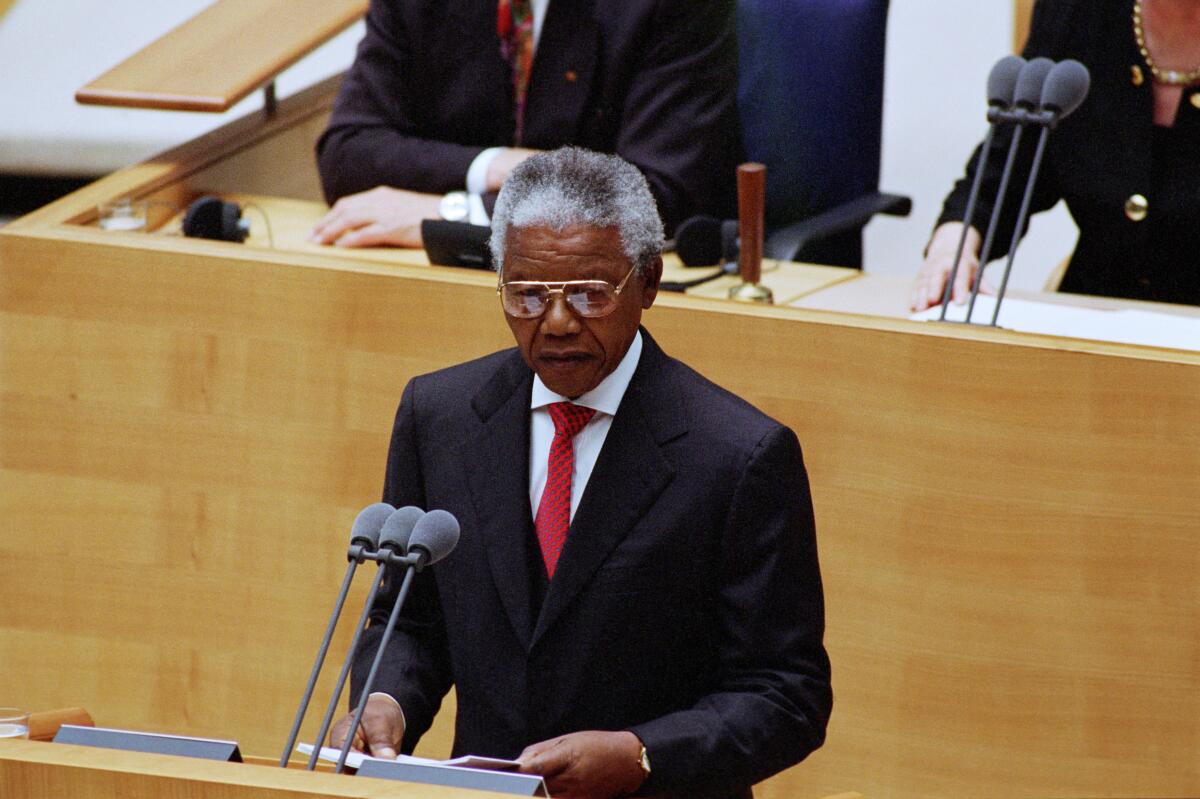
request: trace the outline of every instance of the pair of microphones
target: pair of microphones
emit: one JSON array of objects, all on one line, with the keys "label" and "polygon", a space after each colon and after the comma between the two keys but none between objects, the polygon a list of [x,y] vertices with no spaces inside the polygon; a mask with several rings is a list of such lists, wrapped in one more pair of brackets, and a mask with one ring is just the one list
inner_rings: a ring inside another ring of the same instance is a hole
[{"label": "pair of microphones", "polygon": [[1028,60],[1014,55],[1003,58],[995,64],[989,74],[987,85],[989,130],[982,146],[963,221],[963,230],[956,249],[952,268],[944,289],[939,320],[944,321],[965,246],[967,231],[973,224],[976,206],[992,143],[998,129],[1012,125],[1013,130],[998,190],[979,256],[980,268],[973,285],[965,320],[969,324],[982,281],[982,274],[989,260],[1024,131],[1036,127],[1040,132],[1013,232],[1003,276],[997,294],[990,325],[996,325],[1017,248],[1028,218],[1030,205],[1050,131],[1082,104],[1090,89],[1090,74],[1084,65],[1072,59],[1055,62],[1044,57]]},{"label": "pair of microphones", "polygon": [[443,510],[424,511],[413,506],[397,508],[381,501],[368,506],[359,513],[353,524],[347,556],[348,566],[304,693],[280,760],[280,767],[286,767],[310,702],[357,567],[367,561],[376,561],[378,568],[356,626],[353,638],[323,718],[307,767],[310,771],[314,769],[356,654],[378,591],[389,566],[404,567],[404,576],[354,713],[353,720],[342,746],[335,769],[338,774],[342,771],[379,667],[415,574],[446,557],[456,546],[460,532],[459,524],[453,515]]}]

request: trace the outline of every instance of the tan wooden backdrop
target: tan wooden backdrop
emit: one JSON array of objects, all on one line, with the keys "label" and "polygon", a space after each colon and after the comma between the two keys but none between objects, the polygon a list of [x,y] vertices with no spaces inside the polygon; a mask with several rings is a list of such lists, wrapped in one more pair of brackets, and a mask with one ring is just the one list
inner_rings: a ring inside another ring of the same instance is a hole
[{"label": "tan wooden backdrop", "polygon": [[[251,118],[151,163],[130,168],[0,232],[0,694],[35,708],[81,704],[103,725],[237,738],[248,752],[270,755],[281,745],[342,568],[346,534],[355,512],[377,496],[394,405],[407,378],[508,344],[489,275],[147,235],[105,233],[89,225],[97,199],[128,194],[182,199],[248,175],[268,188],[281,146],[318,123],[328,100],[310,96],[283,108],[275,121]],[[763,787],[761,797],[815,796],[854,788],[874,797],[948,795],[1065,796],[1126,795],[1185,796],[1200,794],[1200,401],[1200,356],[837,314],[664,297],[646,320],[665,348],[799,431],[812,479],[826,592],[836,701],[826,748]],[[302,194],[312,177],[291,169],[279,182]],[[444,723],[426,752],[446,749]]]}]

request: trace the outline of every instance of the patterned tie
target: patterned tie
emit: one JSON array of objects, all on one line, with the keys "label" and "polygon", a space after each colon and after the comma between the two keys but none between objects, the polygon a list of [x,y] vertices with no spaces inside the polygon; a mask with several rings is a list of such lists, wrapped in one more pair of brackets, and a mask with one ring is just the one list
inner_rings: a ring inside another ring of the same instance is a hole
[{"label": "patterned tie", "polygon": [[502,56],[510,64],[513,90],[515,124],[514,145],[522,145],[524,117],[527,93],[534,55],[533,16],[530,0],[498,0],[497,27]]},{"label": "patterned tie", "polygon": [[555,427],[555,433],[549,450],[547,478],[535,519],[535,529],[549,577],[553,578],[557,563],[567,536],[570,520],[572,481],[574,467],[573,438],[594,416],[596,410],[566,402],[557,402],[547,406]]}]

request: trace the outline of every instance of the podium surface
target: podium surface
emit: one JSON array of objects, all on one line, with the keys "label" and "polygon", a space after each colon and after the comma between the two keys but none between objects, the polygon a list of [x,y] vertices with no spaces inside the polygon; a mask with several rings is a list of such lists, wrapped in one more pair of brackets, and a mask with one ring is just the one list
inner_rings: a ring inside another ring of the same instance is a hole
[{"label": "podium surface", "polygon": [[367,778],[247,764],[204,761],[191,758],[17,740],[0,740],[0,795],[23,799],[61,799],[65,797],[86,797],[90,799],[209,799],[404,799],[485,799],[506,794],[414,784]]}]

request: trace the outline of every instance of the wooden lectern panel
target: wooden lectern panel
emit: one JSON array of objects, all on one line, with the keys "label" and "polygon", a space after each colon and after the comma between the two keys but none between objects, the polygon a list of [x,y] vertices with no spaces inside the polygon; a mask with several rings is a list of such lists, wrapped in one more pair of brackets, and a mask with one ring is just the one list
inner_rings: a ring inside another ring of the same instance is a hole
[{"label": "wooden lectern panel", "polygon": [[487,799],[504,795],[489,792],[404,783],[346,775],[338,775],[247,764],[216,762],[180,757],[17,740],[0,740],[0,796],[16,799],[64,799],[71,796],[92,799],[259,799]]},{"label": "wooden lectern panel", "polygon": [[77,91],[76,99],[78,103],[176,110],[222,112],[272,80],[274,76],[363,16],[367,6],[366,0],[218,0],[209,7]]}]

